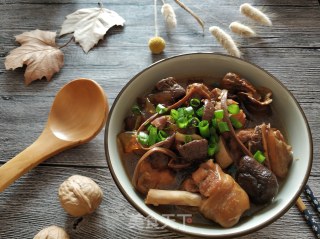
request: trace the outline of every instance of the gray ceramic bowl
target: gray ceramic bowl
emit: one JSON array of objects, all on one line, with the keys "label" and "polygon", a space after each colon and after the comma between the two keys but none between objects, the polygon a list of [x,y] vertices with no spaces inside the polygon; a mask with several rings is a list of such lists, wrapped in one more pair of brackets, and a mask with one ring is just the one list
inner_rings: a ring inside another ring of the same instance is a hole
[{"label": "gray ceramic bowl", "polygon": [[[295,203],[307,181],[312,165],[312,139],[309,127],[305,116],[301,108],[293,96],[285,87],[282,83],[269,73],[257,66],[244,60],[229,56],[210,53],[195,53],[176,56],[156,62],[133,77],[121,91],[115,100],[110,111],[106,127],[105,138],[105,147],[108,164],[113,177],[118,187],[127,200],[142,214],[153,218],[158,222],[167,228],[180,233],[196,236],[219,238],[234,237],[247,234],[260,229],[275,221],[280,217]],[[239,74],[251,82],[254,86],[265,86],[269,88],[273,91],[273,106],[276,113],[284,124],[287,139],[290,145],[292,145],[294,153],[294,161],[290,169],[290,172],[278,194],[271,204],[248,219],[242,220],[238,224],[231,228],[222,228],[214,224],[210,227],[190,224],[184,225],[182,223],[171,220],[164,217],[150,207],[144,204],[144,199],[134,189],[123,165],[120,156],[117,146],[117,134],[123,129],[123,120],[131,108],[132,102],[136,101],[136,97],[142,95],[153,88],[158,80],[171,76],[179,78],[194,76],[209,76],[222,78],[227,72],[234,72]]]}]

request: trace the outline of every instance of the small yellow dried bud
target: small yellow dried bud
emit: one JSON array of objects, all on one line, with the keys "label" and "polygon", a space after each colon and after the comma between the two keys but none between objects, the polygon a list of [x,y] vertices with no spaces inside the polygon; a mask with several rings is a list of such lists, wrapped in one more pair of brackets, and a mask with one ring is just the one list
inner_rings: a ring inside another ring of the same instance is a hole
[{"label": "small yellow dried bud", "polygon": [[154,37],[150,39],[148,44],[150,49],[153,54],[160,54],[165,48],[165,46],[166,44],[164,39],[160,37]]}]

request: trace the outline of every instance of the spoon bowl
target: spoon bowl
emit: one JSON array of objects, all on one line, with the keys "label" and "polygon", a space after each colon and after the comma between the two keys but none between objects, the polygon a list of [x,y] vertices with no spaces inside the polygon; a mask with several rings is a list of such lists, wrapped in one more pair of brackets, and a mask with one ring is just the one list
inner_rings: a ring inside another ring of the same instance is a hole
[{"label": "spoon bowl", "polygon": [[47,123],[43,131],[36,141],[23,151],[0,167],[0,192],[5,189],[21,176],[48,158],[62,151],[88,142],[98,134],[104,126],[109,108],[106,96],[101,86],[93,80],[85,79],[76,79],[65,85],[57,94],[55,98],[49,114]]},{"label": "spoon bowl", "polygon": [[48,126],[54,135],[58,138],[68,141],[73,141],[85,143],[92,139],[101,130],[105,123],[106,113],[108,109],[106,105],[106,98],[103,89],[94,81],[86,79],[79,79],[69,82],[71,83],[65,85],[57,94],[48,117]]}]

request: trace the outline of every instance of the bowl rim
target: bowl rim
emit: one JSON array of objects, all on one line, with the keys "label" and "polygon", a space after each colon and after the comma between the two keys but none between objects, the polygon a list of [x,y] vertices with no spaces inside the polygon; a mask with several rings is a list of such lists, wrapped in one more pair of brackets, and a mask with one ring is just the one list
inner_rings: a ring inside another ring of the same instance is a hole
[{"label": "bowl rim", "polygon": [[155,66],[163,62],[171,60],[177,58],[195,55],[211,55],[223,57],[230,58],[237,61],[241,61],[245,63],[253,66],[257,68],[265,73],[275,80],[290,96],[293,100],[298,108],[301,115],[302,115],[307,131],[309,142],[310,153],[309,158],[309,164],[305,175],[302,182],[299,187],[298,191],[285,207],[278,213],[274,215],[271,219],[267,220],[259,225],[239,232],[232,233],[225,235],[200,235],[196,233],[192,233],[187,232],[182,229],[172,227],[169,225],[159,221],[157,223],[164,226],[171,231],[181,234],[191,236],[206,238],[232,238],[247,235],[251,233],[255,232],[269,225],[277,220],[287,212],[294,204],[299,197],[307,182],[311,172],[313,161],[313,141],[310,127],[308,121],[304,112],[297,100],[294,96],[280,80],[275,77],[275,76],[256,64],[244,59],[220,53],[210,52],[192,52],[188,53],[179,54],[161,59],[151,64],[133,76],[125,85],[120,91],[116,97],[111,107],[109,114],[107,118],[105,129],[104,142],[105,154],[109,170],[115,183],[122,194],[131,205],[140,213],[145,217],[150,215],[145,211],[133,200],[131,198],[119,181],[111,163],[108,147],[108,141],[107,139],[109,131],[110,120],[114,110],[115,106],[125,90],[133,81],[146,71]]}]

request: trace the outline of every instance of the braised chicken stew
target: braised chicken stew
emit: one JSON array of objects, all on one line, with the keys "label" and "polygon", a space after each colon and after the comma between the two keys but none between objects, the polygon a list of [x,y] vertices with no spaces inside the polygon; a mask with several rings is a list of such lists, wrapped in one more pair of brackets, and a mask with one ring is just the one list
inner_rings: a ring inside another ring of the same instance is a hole
[{"label": "braised chicken stew", "polygon": [[160,80],[149,94],[139,96],[124,121],[124,130],[118,136],[118,140],[123,162],[132,180],[133,187],[145,198],[145,203],[155,206],[160,211],[180,212],[181,208],[191,213],[202,215],[206,220],[193,221],[193,223],[214,222],[225,228],[235,226],[243,216],[252,214],[258,208],[262,208],[269,204],[277,194],[282,181],[286,178],[293,160],[292,148],[286,141],[279,122],[272,110],[272,93],[267,87],[256,87],[247,80],[234,73],[227,73],[219,82],[195,81],[177,81],[173,76]]}]

